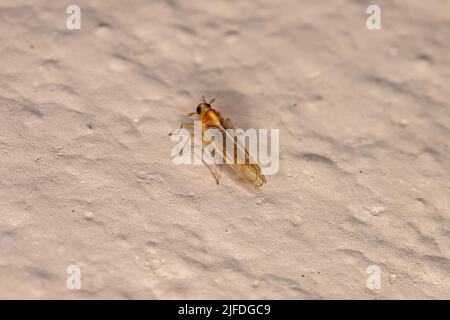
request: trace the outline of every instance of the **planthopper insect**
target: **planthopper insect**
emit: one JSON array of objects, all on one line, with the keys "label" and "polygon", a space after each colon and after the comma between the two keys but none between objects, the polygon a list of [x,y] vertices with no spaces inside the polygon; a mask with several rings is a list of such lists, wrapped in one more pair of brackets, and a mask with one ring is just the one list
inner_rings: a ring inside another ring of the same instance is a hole
[{"label": "planthopper insect", "polygon": [[[266,178],[262,173],[260,167],[248,151],[246,147],[233,135],[234,129],[230,119],[224,119],[218,111],[212,108],[212,104],[216,101],[216,97],[207,102],[203,96],[202,101],[197,107],[195,112],[190,112],[187,116],[196,116],[201,126],[201,144],[202,150],[207,147],[214,152],[215,156],[218,156],[223,164],[229,166],[233,172],[248,184],[257,187],[259,187],[266,183]],[[215,179],[217,184],[219,184],[220,174],[216,165],[203,161]],[[211,129],[215,129],[220,134],[222,139],[217,139],[217,136],[210,135]],[[192,128],[195,126],[190,123],[182,123],[180,128]],[[227,146],[224,144],[232,144]]]}]

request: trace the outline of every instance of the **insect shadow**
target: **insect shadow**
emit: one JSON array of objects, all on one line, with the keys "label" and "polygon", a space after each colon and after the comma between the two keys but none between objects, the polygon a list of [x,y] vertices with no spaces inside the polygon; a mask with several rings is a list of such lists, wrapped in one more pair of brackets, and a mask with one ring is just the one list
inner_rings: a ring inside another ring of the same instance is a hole
[{"label": "insect shadow", "polygon": [[[245,95],[238,91],[230,89],[220,90],[216,104],[216,108],[220,111],[224,118],[231,118],[236,129],[237,128],[241,128],[245,130],[249,128],[258,128],[257,122],[255,119],[259,118],[257,104],[254,98]],[[208,91],[206,93],[208,98],[217,96],[218,92]]]}]

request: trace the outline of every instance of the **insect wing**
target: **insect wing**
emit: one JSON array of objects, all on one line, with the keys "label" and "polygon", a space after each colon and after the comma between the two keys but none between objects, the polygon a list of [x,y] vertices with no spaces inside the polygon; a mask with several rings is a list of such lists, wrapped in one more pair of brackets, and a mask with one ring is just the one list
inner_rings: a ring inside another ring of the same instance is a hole
[{"label": "insect wing", "polygon": [[[234,151],[232,155],[227,154],[226,148],[220,147],[217,146],[214,141],[210,142],[214,144],[215,151],[219,153],[219,154],[235,173],[245,181],[255,186],[259,186],[263,185],[266,181],[265,177],[262,173],[260,168],[257,163],[253,160],[247,150],[239,143],[230,134],[226,129],[230,129],[231,124],[226,124],[227,128],[225,128],[221,125],[216,125],[212,126],[212,127],[220,130],[224,137],[224,141],[232,141],[233,143]],[[211,138],[206,132],[205,134],[211,141]],[[245,154],[245,159],[242,159],[242,154]]]}]

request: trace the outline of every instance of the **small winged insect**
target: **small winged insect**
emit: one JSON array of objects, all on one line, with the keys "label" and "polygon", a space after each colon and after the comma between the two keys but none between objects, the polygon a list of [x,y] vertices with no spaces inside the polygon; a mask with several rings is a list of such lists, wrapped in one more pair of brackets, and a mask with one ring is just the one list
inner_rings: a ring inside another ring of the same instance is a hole
[{"label": "small winged insect", "polygon": [[[208,103],[204,96],[201,103],[197,107],[195,112],[191,112],[186,116],[196,116],[201,126],[201,146],[203,151],[206,148],[213,151],[215,157],[219,157],[221,163],[230,167],[234,173],[247,183],[255,187],[259,187],[266,183],[266,178],[262,173],[260,167],[243,144],[239,142],[235,135],[231,134],[234,130],[230,118],[224,119],[218,111],[212,108],[212,104],[216,101],[217,97],[210,100]],[[203,160],[203,162],[208,168],[215,179],[217,184],[219,184],[220,175],[217,168],[214,164],[208,163]],[[180,128],[194,128],[193,123],[182,123]],[[210,129],[216,129],[215,132],[219,132],[222,139],[217,139],[217,136],[213,136]],[[226,143],[231,144],[226,147]]]}]

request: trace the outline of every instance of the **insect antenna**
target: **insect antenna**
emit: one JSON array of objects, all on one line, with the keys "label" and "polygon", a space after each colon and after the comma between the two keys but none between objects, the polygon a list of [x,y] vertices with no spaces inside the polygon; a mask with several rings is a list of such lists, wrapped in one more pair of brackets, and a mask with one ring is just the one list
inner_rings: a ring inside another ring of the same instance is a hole
[{"label": "insect antenna", "polygon": [[220,90],[215,97],[210,100],[209,103],[209,104],[213,104],[217,99],[222,92],[222,90]]}]

